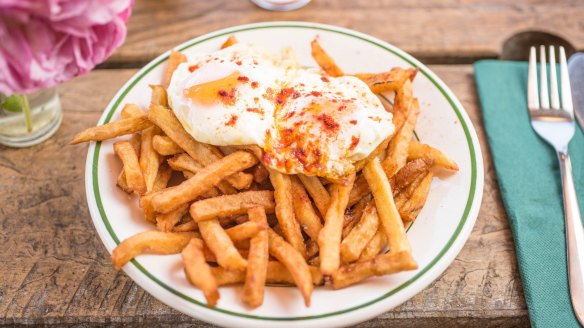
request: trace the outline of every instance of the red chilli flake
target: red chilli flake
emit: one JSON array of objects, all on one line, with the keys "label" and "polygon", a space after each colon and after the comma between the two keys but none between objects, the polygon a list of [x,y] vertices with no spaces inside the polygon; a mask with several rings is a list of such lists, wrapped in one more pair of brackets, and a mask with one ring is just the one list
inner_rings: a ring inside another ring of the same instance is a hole
[{"label": "red chilli flake", "polygon": [[276,97],[276,103],[280,105],[284,104],[287,101],[288,97],[292,96],[295,92],[296,91],[292,88],[283,88]]},{"label": "red chilli flake", "polygon": [[224,124],[227,126],[234,126],[236,123],[238,119],[238,116],[235,115],[231,115],[230,120],[226,123]]},{"label": "red chilli flake", "polygon": [[264,111],[262,109],[258,108],[247,108],[246,111],[249,112],[261,114],[264,114]]},{"label": "red chilli flake", "polygon": [[349,147],[350,152],[351,151],[355,149],[355,148],[358,144],[360,140],[360,138],[358,137],[352,136],[351,143]]},{"label": "red chilli flake", "polygon": [[321,76],[321,80],[324,82],[330,82],[330,81],[327,77],[323,76]]},{"label": "red chilli flake", "polygon": [[338,107],[338,111],[342,111],[346,109],[348,107],[346,105],[342,105]]},{"label": "red chilli flake", "polygon": [[237,65],[241,66],[242,65],[242,61],[240,60],[239,60],[235,62]]},{"label": "red chilli flake", "polygon": [[326,114],[322,114],[317,117],[317,118],[320,122],[321,121],[326,130],[331,132],[335,132],[339,130],[340,126],[334,119],[334,118]]},{"label": "red chilli flake", "polygon": [[188,67],[189,72],[191,72],[191,73],[198,69],[199,67],[199,65],[192,65]]},{"label": "red chilli flake", "polygon": [[255,89],[256,88],[260,85],[259,84],[257,81],[253,81],[252,83],[251,81],[251,87]]},{"label": "red chilli flake", "polygon": [[357,124],[357,120],[352,120],[348,123],[355,125]]},{"label": "red chilli flake", "polygon": [[314,91],[310,92],[310,95],[317,97],[323,96],[322,95],[322,93],[317,91]]},{"label": "red chilli flake", "polygon": [[234,88],[232,88],[229,92],[223,89],[218,91],[218,96],[221,97],[221,100],[223,103],[233,105],[235,102],[235,97],[236,89]]},{"label": "red chilli flake", "polygon": [[245,76],[240,76],[236,79],[240,82],[246,83],[249,82],[249,78]]}]

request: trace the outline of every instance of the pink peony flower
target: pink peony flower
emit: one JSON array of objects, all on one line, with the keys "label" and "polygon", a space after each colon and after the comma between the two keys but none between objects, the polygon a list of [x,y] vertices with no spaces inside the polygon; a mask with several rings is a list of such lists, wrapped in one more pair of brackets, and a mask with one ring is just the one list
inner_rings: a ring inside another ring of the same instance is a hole
[{"label": "pink peony flower", "polygon": [[135,0],[0,0],[0,93],[8,95],[15,93],[29,93],[41,89],[51,87],[91,70],[96,65],[102,62],[124,41],[126,33],[126,24]]}]

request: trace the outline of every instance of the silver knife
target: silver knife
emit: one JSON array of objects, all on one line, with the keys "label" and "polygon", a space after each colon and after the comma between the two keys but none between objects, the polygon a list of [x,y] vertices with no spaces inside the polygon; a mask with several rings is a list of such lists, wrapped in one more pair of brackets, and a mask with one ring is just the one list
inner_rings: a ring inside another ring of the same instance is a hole
[{"label": "silver knife", "polygon": [[582,130],[584,131],[584,53],[580,52],[573,55],[569,58],[568,65],[570,79],[573,98],[574,111],[578,122]]}]

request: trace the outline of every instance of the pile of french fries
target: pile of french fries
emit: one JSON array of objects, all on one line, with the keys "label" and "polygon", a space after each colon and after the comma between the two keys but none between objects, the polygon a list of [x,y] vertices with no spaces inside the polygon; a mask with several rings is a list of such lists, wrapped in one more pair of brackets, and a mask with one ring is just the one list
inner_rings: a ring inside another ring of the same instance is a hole
[{"label": "pile of french fries", "polygon": [[[219,298],[219,285],[243,284],[243,303],[253,308],[263,304],[265,284],[296,285],[308,307],[314,286],[329,284],[333,289],[344,288],[369,278],[417,268],[405,230],[417,217],[425,203],[434,173],[438,170],[457,171],[457,165],[438,150],[414,140],[414,129],[419,112],[419,104],[412,92],[412,82],[417,70],[396,68],[384,73],[353,75],[368,84],[374,93],[395,92],[394,104],[385,108],[394,114],[395,133],[386,140],[366,159],[357,164],[358,171],[340,181],[330,182],[315,176],[289,175],[264,167],[259,160],[262,150],[257,147],[218,147],[198,142],[187,133],[168,105],[166,90],[175,68],[187,58],[180,52],[172,52],[161,85],[153,85],[151,101],[147,112],[132,103],[122,108],[120,120],[88,129],[78,134],[71,143],[106,140],[129,134],[130,139],[114,142],[114,151],[124,165],[117,179],[117,185],[128,194],[137,195],[145,219],[155,225],[156,230],[142,232],[123,241],[113,251],[112,260],[117,271],[139,254],[181,254],[186,278],[203,292],[209,306],[214,308]],[[311,44],[313,57],[326,75],[341,76],[343,72],[315,39]],[[238,43],[232,35],[223,47]]]}]

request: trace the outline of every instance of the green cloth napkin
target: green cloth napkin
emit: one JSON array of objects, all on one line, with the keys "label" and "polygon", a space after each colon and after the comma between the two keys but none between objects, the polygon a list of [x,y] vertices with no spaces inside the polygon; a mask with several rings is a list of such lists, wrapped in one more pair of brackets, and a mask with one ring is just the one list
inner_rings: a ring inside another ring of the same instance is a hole
[{"label": "green cloth napkin", "polygon": [[[564,215],[559,167],[554,150],[535,134],[530,124],[526,101],[526,94],[528,67],[527,63],[490,60],[476,62],[474,66],[475,75],[487,137],[495,166],[498,181],[513,234],[521,277],[531,322],[534,327],[579,327],[578,323],[573,313],[569,293],[567,276]],[[576,128],[576,133],[569,147],[575,182],[581,209],[584,209],[584,136],[580,128]]]}]

